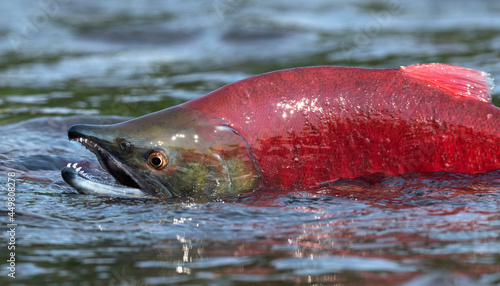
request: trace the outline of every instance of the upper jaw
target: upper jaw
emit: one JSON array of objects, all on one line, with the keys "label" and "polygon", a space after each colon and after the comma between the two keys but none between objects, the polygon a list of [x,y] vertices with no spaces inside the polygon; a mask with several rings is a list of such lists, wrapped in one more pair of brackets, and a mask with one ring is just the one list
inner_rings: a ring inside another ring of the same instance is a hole
[{"label": "upper jaw", "polygon": [[[88,138],[81,134],[77,137],[71,137],[71,133],[69,133],[70,137],[70,141],[75,141],[79,142],[96,155],[101,165],[120,183],[125,186],[139,189],[147,194],[162,198],[169,198],[173,197],[172,193],[159,182],[147,176],[148,179],[141,178],[140,170],[135,171],[119,160],[103,147],[101,147],[99,143],[94,142],[100,140],[97,138]],[[105,142],[103,142],[103,146],[105,146]],[[143,173],[141,177],[144,177]]]},{"label": "upper jaw", "polygon": [[120,184],[131,187],[135,188],[139,188],[140,184],[133,174],[128,169],[125,165],[118,160],[109,152],[90,139],[82,137],[78,137],[76,138],[71,138],[70,141],[75,141],[79,142],[83,145],[90,151],[95,154],[99,161],[102,167],[106,169]]}]

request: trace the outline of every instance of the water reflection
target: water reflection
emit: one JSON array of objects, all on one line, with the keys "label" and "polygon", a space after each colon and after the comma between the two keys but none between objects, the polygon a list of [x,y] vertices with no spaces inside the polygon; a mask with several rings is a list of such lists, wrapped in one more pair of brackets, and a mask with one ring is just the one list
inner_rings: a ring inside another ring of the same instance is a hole
[{"label": "water reflection", "polygon": [[[79,117],[63,120],[52,116],[87,114],[139,116],[200,96],[223,85],[252,75],[282,68],[327,64],[386,68],[423,62],[447,62],[487,71],[499,79],[500,22],[498,1],[399,1],[402,9],[383,19],[393,2],[379,1],[205,1],[181,1],[174,4],[165,1],[28,1],[21,0],[1,2],[3,14],[0,20],[0,122],[0,168],[1,172],[15,171],[18,176],[19,270],[18,285],[65,284],[139,285],[188,284],[226,284],[423,285],[499,285],[500,263],[498,173],[483,175],[461,175],[453,174],[392,176],[328,183],[318,192],[257,192],[229,200],[204,204],[102,199],[77,194],[61,180],[59,167],[72,161],[89,168],[96,165],[95,157],[82,147],[67,141],[66,128],[75,123],[103,123],[111,117],[89,122]],[[49,15],[46,23],[27,29],[37,12]],[[58,10],[45,11],[39,3],[60,3]],[[41,116],[51,118],[18,124],[13,123]],[[1,271],[0,284],[12,283]],[[379,30],[374,29],[377,18],[382,22]],[[5,197],[0,195],[0,205],[5,205]],[[278,148],[267,152],[286,152]],[[5,210],[0,209],[0,216],[5,217]]]}]

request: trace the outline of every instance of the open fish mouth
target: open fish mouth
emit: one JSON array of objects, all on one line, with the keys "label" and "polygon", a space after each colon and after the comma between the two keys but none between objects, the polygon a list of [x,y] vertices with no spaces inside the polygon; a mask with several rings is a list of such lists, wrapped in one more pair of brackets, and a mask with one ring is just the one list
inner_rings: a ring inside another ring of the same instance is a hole
[{"label": "open fish mouth", "polygon": [[[147,182],[140,178],[124,164],[118,160],[111,154],[92,140],[82,137],[76,137],[69,140],[79,142],[89,150],[96,155],[102,167],[106,169],[114,178],[117,182],[104,182],[95,180],[93,176],[83,171],[81,167],[76,163],[70,163],[62,169],[61,174],[65,182],[66,182],[80,193],[104,197],[127,198],[146,198],[151,199],[160,197],[151,194],[158,194],[155,188],[158,188],[158,181]],[[172,195],[163,186],[161,193],[167,196]]]},{"label": "open fish mouth", "polygon": [[123,164],[103,148],[96,143],[86,138],[80,137],[70,139],[70,141],[75,141],[79,142],[84,146],[90,151],[95,154],[101,164],[116,180],[119,184],[133,188],[140,188],[140,186],[133,177],[134,177],[132,173],[128,170],[127,166]]},{"label": "open fish mouth", "polygon": [[144,193],[141,189],[115,185],[109,183],[93,180],[92,176],[82,171],[81,167],[77,167],[77,163],[73,164],[69,163],[68,166],[64,167],[61,172],[64,181],[77,190],[79,193],[103,197],[128,198],[156,199],[157,198]]}]

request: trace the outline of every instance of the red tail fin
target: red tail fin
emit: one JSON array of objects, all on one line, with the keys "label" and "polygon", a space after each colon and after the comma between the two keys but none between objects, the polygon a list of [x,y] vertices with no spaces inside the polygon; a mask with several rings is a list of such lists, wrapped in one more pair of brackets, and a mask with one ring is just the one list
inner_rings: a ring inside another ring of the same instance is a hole
[{"label": "red tail fin", "polygon": [[403,67],[400,68],[410,77],[424,81],[431,85],[433,85],[444,89],[456,95],[475,99],[486,102],[491,102],[491,93],[493,86],[493,82],[488,73],[453,65],[447,64],[432,63],[430,64],[419,64]]}]

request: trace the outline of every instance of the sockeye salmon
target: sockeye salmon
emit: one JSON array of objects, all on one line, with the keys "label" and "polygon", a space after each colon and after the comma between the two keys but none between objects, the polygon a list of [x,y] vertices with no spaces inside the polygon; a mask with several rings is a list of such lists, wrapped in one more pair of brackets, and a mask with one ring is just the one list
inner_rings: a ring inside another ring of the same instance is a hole
[{"label": "sockeye salmon", "polygon": [[63,179],[80,192],[106,196],[171,198],[196,196],[219,197],[261,188],[294,190],[319,188],[341,178],[352,178],[379,173],[395,175],[411,172],[436,172],[479,173],[500,169],[500,109],[491,104],[492,80],[487,73],[448,64],[421,64],[393,69],[373,69],[325,66],[298,68],[272,72],[248,78],[223,87],[200,98],[132,120],[112,125],[74,125],[68,131],[69,139],[80,142],[97,156],[101,164],[121,185],[111,186],[91,181],[74,164],[62,169]]}]

